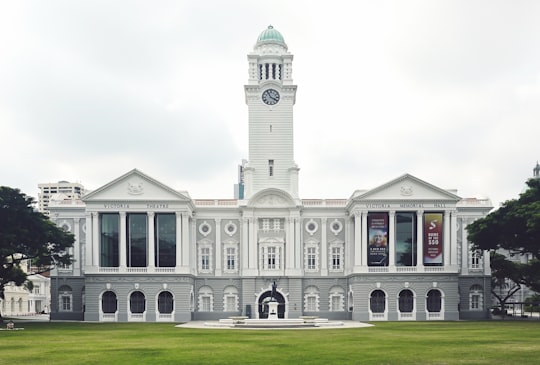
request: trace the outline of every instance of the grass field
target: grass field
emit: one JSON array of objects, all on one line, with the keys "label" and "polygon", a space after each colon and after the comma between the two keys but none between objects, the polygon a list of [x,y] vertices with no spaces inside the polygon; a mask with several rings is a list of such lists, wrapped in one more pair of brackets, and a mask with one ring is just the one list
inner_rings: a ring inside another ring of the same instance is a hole
[{"label": "grass field", "polygon": [[344,329],[298,330],[235,330],[175,328],[173,324],[153,323],[82,323],[26,322],[17,322],[17,327],[24,327],[25,331],[0,331],[0,364],[212,364],[540,364],[540,321],[416,322],[378,322],[372,327]]}]

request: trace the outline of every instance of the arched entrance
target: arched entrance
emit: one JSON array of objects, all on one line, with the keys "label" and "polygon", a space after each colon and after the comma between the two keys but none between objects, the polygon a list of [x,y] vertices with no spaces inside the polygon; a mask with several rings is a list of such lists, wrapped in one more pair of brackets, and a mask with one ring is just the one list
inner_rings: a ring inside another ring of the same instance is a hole
[{"label": "arched entrance", "polygon": [[[266,303],[271,300],[272,291],[266,291],[259,297],[258,304],[258,318],[263,319],[268,318],[268,306]],[[276,291],[274,295],[274,299],[278,302],[278,318],[285,318],[285,310],[286,308],[285,299],[280,293]]]}]

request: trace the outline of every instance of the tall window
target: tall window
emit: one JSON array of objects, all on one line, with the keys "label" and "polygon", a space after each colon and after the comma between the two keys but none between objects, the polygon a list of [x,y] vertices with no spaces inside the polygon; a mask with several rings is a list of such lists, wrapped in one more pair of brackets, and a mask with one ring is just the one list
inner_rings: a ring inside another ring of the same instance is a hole
[{"label": "tall window", "polygon": [[417,254],[416,218],[416,213],[400,212],[395,215],[396,226],[395,229],[395,262],[396,266],[416,266]]},{"label": "tall window", "polygon": [[100,267],[119,267],[119,214],[115,213],[104,213],[100,215]]},{"label": "tall window", "polygon": [[262,227],[263,231],[269,231],[270,229],[270,219],[266,218],[263,218],[262,221]]},{"label": "tall window", "polygon": [[59,300],[59,311],[64,312],[70,312],[73,310],[72,307],[72,291],[71,287],[66,285],[62,285],[58,290]]},{"label": "tall window", "polygon": [[276,269],[276,247],[268,247],[267,254],[267,268],[270,269]]},{"label": "tall window", "polygon": [[208,247],[205,247],[201,248],[201,270],[210,270],[210,248]]},{"label": "tall window", "polygon": [[226,250],[226,255],[225,261],[226,259],[226,263],[225,267],[227,271],[236,271],[236,248],[234,247],[227,247]]},{"label": "tall window", "polygon": [[333,271],[342,271],[343,269],[343,244],[332,244],[330,247],[330,258],[329,256],[330,262],[330,270]]},{"label": "tall window", "polygon": [[442,307],[441,298],[441,293],[439,290],[433,289],[428,292],[427,299],[427,308],[428,312],[440,312]]},{"label": "tall window", "polygon": [[175,214],[156,214],[154,223],[155,225],[155,267],[172,267],[176,266],[176,218]]},{"label": "tall window", "polygon": [[385,293],[381,290],[376,290],[372,292],[370,299],[370,309],[372,313],[384,313],[385,311],[386,298]]},{"label": "tall window", "polygon": [[173,312],[174,302],[173,295],[168,291],[164,291],[159,294],[158,299],[158,309],[159,313],[164,314],[169,314]]},{"label": "tall window", "polygon": [[117,310],[117,298],[115,293],[111,291],[106,291],[102,296],[102,309],[103,313],[115,313]]},{"label": "tall window", "polygon": [[139,291],[136,291],[131,294],[130,299],[130,312],[133,313],[144,313],[145,309],[145,297],[143,293]]},{"label": "tall window", "polygon": [[306,270],[310,271],[314,271],[318,269],[317,266],[317,246],[316,246],[312,244],[311,245],[307,244],[305,248],[306,266]]},{"label": "tall window", "polygon": [[269,176],[274,176],[274,160],[268,160],[269,174]]},{"label": "tall window", "polygon": [[481,286],[479,285],[472,285],[469,291],[469,298],[470,308],[468,309],[478,311],[483,310],[483,290]]},{"label": "tall window", "polygon": [[127,243],[126,241],[127,263],[128,267],[147,267],[147,214],[129,214],[127,217]]},{"label": "tall window", "polygon": [[481,269],[481,259],[482,261],[481,251],[475,250],[477,251],[472,251],[470,254],[470,269],[477,270],[477,269]]}]

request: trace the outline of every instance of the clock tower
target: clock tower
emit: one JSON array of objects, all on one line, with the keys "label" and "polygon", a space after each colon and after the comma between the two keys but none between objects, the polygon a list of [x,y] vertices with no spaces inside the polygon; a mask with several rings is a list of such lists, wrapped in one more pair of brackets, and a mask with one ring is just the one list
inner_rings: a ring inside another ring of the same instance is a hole
[{"label": "clock tower", "polygon": [[245,199],[249,199],[259,191],[270,188],[280,189],[290,194],[294,199],[298,199],[298,173],[299,169],[294,160],[293,127],[293,108],[295,100],[297,86],[293,84],[292,75],[292,65],[293,55],[288,52],[287,46],[282,35],[271,25],[259,35],[252,53],[248,54],[249,70],[249,78],[248,83],[245,87],[245,99],[248,106],[249,130],[249,159],[244,169]]}]

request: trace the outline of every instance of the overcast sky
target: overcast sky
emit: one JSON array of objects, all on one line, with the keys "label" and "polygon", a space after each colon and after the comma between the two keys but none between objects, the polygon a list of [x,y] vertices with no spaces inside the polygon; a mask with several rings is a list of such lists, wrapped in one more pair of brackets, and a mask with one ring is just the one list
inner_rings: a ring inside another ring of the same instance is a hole
[{"label": "overcast sky", "polygon": [[37,199],[37,183],[63,181],[80,182],[91,191],[136,168],[176,190],[187,190],[193,198],[232,198],[238,163],[248,158],[248,125],[243,86],[248,80],[247,56],[260,33],[271,23],[283,36],[293,56],[293,78],[298,87],[295,109],[295,160],[300,168],[300,194],[302,198],[347,198],[357,189],[371,189],[407,173],[440,187],[458,189],[459,197],[489,196],[495,204],[518,196],[540,155],[540,1],[340,1],[71,1],[0,1],[0,184],[18,188]]}]

